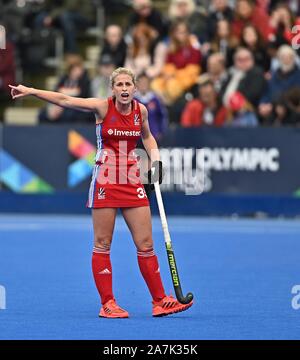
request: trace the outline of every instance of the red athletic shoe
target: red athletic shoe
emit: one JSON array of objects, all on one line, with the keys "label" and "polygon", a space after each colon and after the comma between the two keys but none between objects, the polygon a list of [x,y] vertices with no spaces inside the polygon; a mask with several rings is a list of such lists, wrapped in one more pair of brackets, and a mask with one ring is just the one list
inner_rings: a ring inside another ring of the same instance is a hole
[{"label": "red athletic shoe", "polygon": [[192,301],[188,304],[182,304],[177,301],[172,295],[168,296],[165,296],[160,302],[152,301],[153,306],[152,315],[155,317],[164,316],[175,313],[184,311],[186,310],[193,305],[193,301]]},{"label": "red athletic shoe", "polygon": [[120,307],[121,306],[118,306],[114,299],[110,299],[112,300],[107,301],[102,307],[99,314],[99,317],[112,318],[128,318],[129,316],[128,312]]}]

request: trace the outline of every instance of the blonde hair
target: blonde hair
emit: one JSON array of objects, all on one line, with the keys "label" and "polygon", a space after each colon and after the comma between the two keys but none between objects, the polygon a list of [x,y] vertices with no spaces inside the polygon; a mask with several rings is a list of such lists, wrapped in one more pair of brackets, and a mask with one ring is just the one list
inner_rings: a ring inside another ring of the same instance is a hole
[{"label": "blonde hair", "polygon": [[132,2],[132,6],[135,10],[139,10],[141,7],[146,5],[147,6],[151,6],[152,8],[152,0],[141,0],[143,1],[137,0],[133,0]]},{"label": "blonde hair", "polygon": [[177,18],[181,16],[181,15],[178,11],[178,4],[181,3],[185,3],[188,7],[188,14],[190,15],[194,13],[196,9],[196,6],[194,0],[171,0],[171,2],[169,6],[168,13],[169,18],[173,21]]},{"label": "blonde hair", "polygon": [[134,84],[135,86],[136,84],[136,77],[134,73],[130,70],[126,68],[122,67],[120,67],[113,71],[110,77],[110,83],[112,88],[113,88],[115,80],[115,78],[119,75],[123,74],[127,75],[131,77]]},{"label": "blonde hair", "polygon": [[278,48],[277,52],[277,56],[279,59],[284,55],[292,55],[295,59],[296,55],[296,54],[293,48],[290,46],[286,44],[282,45]]}]

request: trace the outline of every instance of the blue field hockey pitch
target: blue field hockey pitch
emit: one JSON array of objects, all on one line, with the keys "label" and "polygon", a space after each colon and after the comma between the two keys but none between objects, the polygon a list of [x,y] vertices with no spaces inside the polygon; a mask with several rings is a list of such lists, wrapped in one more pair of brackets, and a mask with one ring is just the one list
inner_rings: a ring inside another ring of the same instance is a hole
[{"label": "blue field hockey pitch", "polygon": [[[300,282],[300,222],[289,220],[241,220],[170,217],[168,221],[184,293],[193,291],[195,299],[195,305],[188,311],[163,318],[152,318],[150,296],[138,269],[135,248],[122,218],[117,219],[112,249],[112,259],[115,296],[120,305],[129,311],[130,319],[101,319],[97,317],[100,305],[91,270],[92,232],[91,218],[74,216],[36,216],[0,215],[0,288],[5,299],[0,302],[5,309],[0,309],[0,339],[191,339],[300,339],[300,309],[296,310],[297,300],[291,300],[298,294],[292,294],[292,288]],[[173,292],[159,218],[153,218],[153,224],[156,252],[159,258],[162,275],[167,293]]]}]

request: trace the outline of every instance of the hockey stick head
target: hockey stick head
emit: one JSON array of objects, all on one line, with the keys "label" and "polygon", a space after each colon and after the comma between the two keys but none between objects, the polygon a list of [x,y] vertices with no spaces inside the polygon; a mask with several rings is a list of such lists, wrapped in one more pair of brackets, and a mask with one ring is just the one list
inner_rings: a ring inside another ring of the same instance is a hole
[{"label": "hockey stick head", "polygon": [[190,292],[185,296],[183,296],[181,289],[179,289],[175,288],[176,297],[179,302],[183,304],[190,304],[188,303],[192,302],[193,298],[194,297],[192,293]]}]

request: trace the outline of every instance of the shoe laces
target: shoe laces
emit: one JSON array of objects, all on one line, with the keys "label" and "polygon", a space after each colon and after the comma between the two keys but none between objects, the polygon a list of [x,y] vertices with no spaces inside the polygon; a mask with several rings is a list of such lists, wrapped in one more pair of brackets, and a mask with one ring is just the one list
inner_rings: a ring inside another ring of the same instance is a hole
[{"label": "shoe laces", "polygon": [[118,312],[122,312],[126,311],[122,309],[115,301],[115,300],[111,299],[113,300],[109,300],[104,306],[104,308],[105,312],[107,308],[108,310],[112,311],[116,311],[117,310]]},{"label": "shoe laces", "polygon": [[171,308],[176,306],[178,302],[177,301],[172,295],[168,295],[170,296],[166,296],[159,302],[154,304],[162,307],[163,308]]}]

